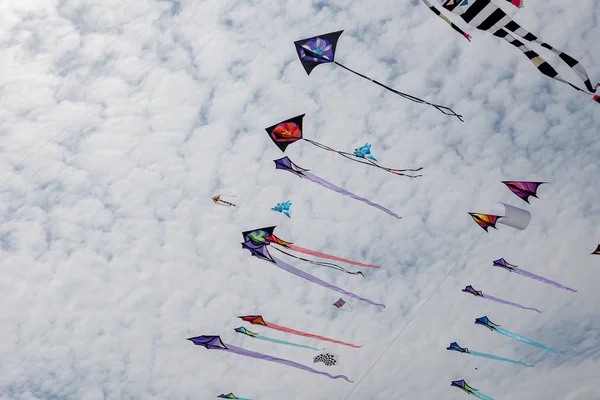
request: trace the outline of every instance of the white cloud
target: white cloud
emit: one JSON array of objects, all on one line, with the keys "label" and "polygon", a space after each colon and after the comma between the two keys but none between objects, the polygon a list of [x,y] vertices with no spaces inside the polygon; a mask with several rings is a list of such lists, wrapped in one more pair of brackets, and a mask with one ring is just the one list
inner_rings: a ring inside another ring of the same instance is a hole
[{"label": "white cloud", "polygon": [[[282,398],[344,399],[354,386],[279,365],[195,347],[184,338],[204,334],[220,334],[226,343],[292,360],[359,381],[475,239],[477,243],[349,398],[465,398],[449,381],[463,378],[486,394],[499,399],[591,398],[598,393],[599,353],[596,280],[599,259],[588,255],[598,243],[598,107],[589,98],[539,74],[519,51],[502,40],[469,28],[474,40],[469,44],[419,2],[385,0],[373,4],[344,1],[86,1],[72,2],[23,2],[0,7],[0,146],[1,206],[0,244],[3,279],[0,284],[0,392],[5,399],[207,399],[229,391],[254,399]],[[382,265],[364,279],[290,261],[298,267],[345,289],[388,305],[384,310],[352,302],[354,313],[339,313],[331,304],[340,296],[255,259],[241,249],[241,231],[275,224],[280,237],[307,248]],[[502,5],[526,28],[581,61],[593,80],[600,76],[596,47],[600,6],[592,0],[571,3],[529,0],[521,11]],[[424,166],[424,177],[414,181],[355,164],[301,141],[285,152],[295,163],[332,183],[391,209],[406,218],[398,221],[377,210],[274,168],[273,160],[282,156],[266,135],[264,127],[305,112],[305,137],[348,151],[368,142],[383,165],[400,168]],[[319,66],[308,78],[294,53],[293,40],[345,28],[336,55],[340,62],[407,93],[448,106],[465,116],[465,123],[400,98],[333,65]],[[267,336],[321,347],[324,343],[246,325],[236,316],[257,313],[274,323],[364,345],[358,350],[332,345],[326,348],[340,355],[341,365],[331,368],[312,363],[312,352],[241,337],[232,330],[241,325]],[[522,233],[502,226],[486,235],[470,220],[467,211],[487,212],[497,200],[524,207],[533,213],[532,225]],[[556,357],[472,324],[483,314],[506,328],[568,353]],[[491,261],[501,257],[530,271],[580,290],[574,294],[492,268]],[[539,198],[528,207],[499,182],[504,179],[544,179]],[[475,350],[536,363],[532,370],[445,351],[452,340]],[[469,297],[459,290],[469,284],[495,296],[544,310],[538,315]],[[209,197],[219,192],[237,195],[235,210],[214,206]],[[287,198],[293,202],[291,220],[269,209]],[[569,79],[572,73],[546,52],[542,53]]]}]

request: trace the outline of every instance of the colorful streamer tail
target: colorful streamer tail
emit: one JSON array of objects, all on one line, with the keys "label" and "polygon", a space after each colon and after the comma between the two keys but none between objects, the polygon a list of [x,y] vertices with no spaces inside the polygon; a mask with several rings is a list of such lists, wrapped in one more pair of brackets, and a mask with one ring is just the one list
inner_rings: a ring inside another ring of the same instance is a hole
[{"label": "colorful streamer tail", "polygon": [[366,298],[361,297],[353,293],[345,291],[345,290],[338,287],[330,284],[313,276],[290,265],[281,260],[274,257],[270,257],[275,261],[275,263],[278,267],[288,272],[305,279],[311,282],[353,298],[367,303],[373,305],[380,306],[385,308],[385,305],[380,303],[376,303]]},{"label": "colorful streamer tail", "polygon": [[483,293],[482,297],[489,300],[499,303],[527,310],[530,310],[535,311],[539,313],[543,312],[535,308],[527,307],[523,306],[519,304],[503,300]]},{"label": "colorful streamer tail", "polygon": [[564,351],[557,351],[550,348],[532,340],[512,332],[506,330],[498,326],[495,326],[494,329],[499,333],[512,338],[523,342],[533,346],[550,352],[554,354],[564,354]]},{"label": "colorful streamer tail", "polygon": [[577,290],[570,288],[553,281],[548,279],[529,272],[524,270],[520,268],[515,268],[511,271],[513,272],[526,277],[545,283],[558,288],[563,289],[568,291],[577,292]]},{"label": "colorful streamer tail", "polygon": [[379,268],[379,266],[372,264],[368,264],[350,260],[322,253],[301,247],[297,246],[293,244],[288,244],[284,246],[291,250],[321,258],[329,259],[349,264],[363,267],[374,268]]},{"label": "colorful streamer tail", "polygon": [[374,207],[398,219],[402,218],[388,209],[369,200],[365,198],[356,195],[346,190],[334,185],[311,173],[307,171],[303,171],[302,176],[314,183],[315,183],[341,194],[345,195]]},{"label": "colorful streamer tail", "polygon": [[522,365],[526,367],[534,367],[534,365],[527,364],[523,362],[506,358],[496,356],[484,353],[475,352],[470,350],[468,354],[470,354],[474,356],[486,358],[498,361],[500,361],[512,363]]},{"label": "colorful streamer tail", "polygon": [[259,335],[255,335],[254,338],[259,339],[265,341],[281,344],[286,345],[303,348],[319,351],[324,350],[304,345],[302,345],[286,341],[279,340],[266,337]]},{"label": "colorful streamer tail", "polygon": [[288,360],[270,356],[264,354],[251,351],[236,347],[228,344],[226,349],[222,349],[222,350],[245,356],[267,361],[273,362],[285,365],[303,370],[309,372],[325,376],[331,379],[343,379],[351,383],[353,382],[343,375],[338,375],[334,376],[328,373],[316,370],[307,366]]}]

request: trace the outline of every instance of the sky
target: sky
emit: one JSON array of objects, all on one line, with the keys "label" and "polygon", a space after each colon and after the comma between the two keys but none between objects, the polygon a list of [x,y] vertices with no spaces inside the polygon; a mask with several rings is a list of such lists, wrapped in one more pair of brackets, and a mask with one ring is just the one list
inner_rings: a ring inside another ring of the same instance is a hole
[{"label": "sky", "polygon": [[[0,2],[0,292],[0,399],[209,399],[228,392],[254,400],[297,399],[463,399],[467,395],[449,384],[460,379],[494,399],[527,400],[537,399],[600,400],[600,324],[597,311],[600,258],[590,255],[600,241],[599,141],[600,108],[585,95],[540,74],[514,46],[450,17],[473,36],[471,44],[417,0],[383,0],[371,2],[299,0],[41,1]],[[594,84],[600,80],[598,47],[600,4],[596,1],[527,0],[521,10],[498,0],[499,5],[527,29],[582,62]],[[241,249],[241,231],[273,225],[279,237],[303,247],[382,266],[364,271],[364,279],[280,256],[289,263],[328,282],[386,305],[384,309],[348,299],[355,311],[344,314],[331,305],[340,295],[287,273]],[[273,161],[284,156],[266,135],[264,128],[304,112],[305,137],[348,152],[368,142],[380,163],[397,169],[423,167],[423,178],[409,179],[355,163],[301,141],[284,152],[293,162],[332,183],[403,215],[399,221],[380,211],[274,167]],[[308,77],[295,54],[294,40],[343,29],[335,60],[397,89],[456,110],[466,122],[410,102],[333,65],[319,66]],[[278,364],[194,346],[186,337],[219,334],[225,343],[304,364],[354,381],[334,380]],[[487,213],[499,201],[530,210],[533,221],[523,232],[503,225],[487,234],[470,219],[468,211]],[[259,314],[272,323],[363,345],[354,349],[244,324],[237,315]],[[320,347],[339,355],[339,366],[312,363],[317,352],[250,339],[233,331],[240,325],[267,337]],[[485,315],[505,328],[567,353],[557,356],[474,325],[474,319]],[[500,257],[527,270],[579,290],[573,294],[490,266]],[[545,181],[529,206],[510,192],[501,180]],[[444,350],[453,341],[472,350],[536,364],[530,369]],[[544,310],[541,314],[497,304],[460,292],[467,284],[497,297]],[[578,83],[573,72],[549,52],[532,45],[568,79]],[[217,193],[235,195],[236,208],[219,207],[210,200]],[[286,199],[293,202],[290,219],[270,209]]]}]

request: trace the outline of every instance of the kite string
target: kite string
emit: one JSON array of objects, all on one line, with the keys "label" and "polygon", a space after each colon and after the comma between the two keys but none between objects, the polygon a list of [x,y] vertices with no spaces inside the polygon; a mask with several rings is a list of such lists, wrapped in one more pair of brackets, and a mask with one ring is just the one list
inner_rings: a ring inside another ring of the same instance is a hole
[{"label": "kite string", "polygon": [[[384,350],[372,365],[344,399],[347,400],[355,390],[377,364],[384,355],[410,324],[417,315],[423,308],[428,301],[429,301],[460,262],[474,246],[483,233],[480,234],[458,260],[444,278],[421,306],[417,310],[401,330],[392,341]],[[541,161],[556,142],[561,135],[558,135],[545,150],[537,161],[534,163],[532,168],[529,172],[530,175],[534,172]]]},{"label": "kite string", "polygon": [[457,266],[467,254],[471,250],[482,235],[481,231],[473,242],[469,247],[461,256],[434,290],[429,296],[422,304],[413,315],[406,324],[389,344],[379,356],[373,364],[367,371],[345,398],[344,400],[347,400],[352,394],[355,390],[377,364],[383,356],[401,335],[437,291],[450,275]]}]

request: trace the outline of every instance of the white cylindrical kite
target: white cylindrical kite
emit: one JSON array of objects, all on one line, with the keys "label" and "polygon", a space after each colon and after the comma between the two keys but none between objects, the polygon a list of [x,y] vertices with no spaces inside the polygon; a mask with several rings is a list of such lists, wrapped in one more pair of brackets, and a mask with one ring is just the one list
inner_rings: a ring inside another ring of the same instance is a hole
[{"label": "white cylindrical kite", "polygon": [[496,229],[496,223],[498,223],[512,227],[516,229],[523,230],[527,228],[531,220],[531,213],[526,210],[500,202],[493,206],[493,214],[469,213],[475,222],[487,232],[489,227]]}]

